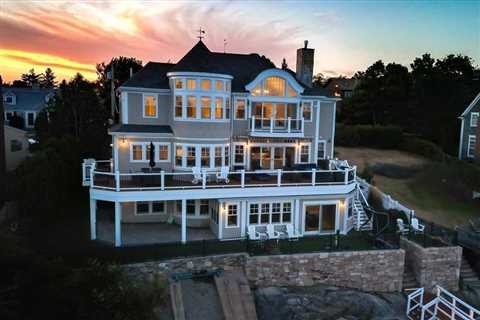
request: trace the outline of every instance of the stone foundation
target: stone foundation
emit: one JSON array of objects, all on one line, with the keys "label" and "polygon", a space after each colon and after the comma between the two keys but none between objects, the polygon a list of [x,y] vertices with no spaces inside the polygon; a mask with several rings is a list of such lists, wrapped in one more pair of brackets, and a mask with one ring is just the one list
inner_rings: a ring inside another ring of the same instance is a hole
[{"label": "stone foundation", "polygon": [[406,257],[406,264],[413,272],[420,287],[425,287],[426,290],[432,291],[435,286],[439,285],[450,291],[458,291],[459,287],[459,281],[462,253],[462,247],[437,247],[425,248],[414,242],[402,237],[400,243],[401,248],[405,249]]}]

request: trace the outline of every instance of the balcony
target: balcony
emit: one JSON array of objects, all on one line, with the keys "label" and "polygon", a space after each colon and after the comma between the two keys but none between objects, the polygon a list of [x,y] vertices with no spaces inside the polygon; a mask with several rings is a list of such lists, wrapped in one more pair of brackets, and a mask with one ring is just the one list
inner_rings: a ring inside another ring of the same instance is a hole
[{"label": "balcony", "polygon": [[304,137],[304,119],[302,118],[297,119],[287,118],[260,118],[253,115],[249,120],[249,132],[250,136],[261,137]]},{"label": "balcony", "polygon": [[203,170],[200,175],[195,175],[191,172],[170,172],[160,171],[148,173],[139,172],[131,173],[112,172],[107,165],[98,169],[95,162],[91,163],[83,162],[83,184],[92,188],[119,192],[126,191],[147,191],[185,190],[218,189],[278,187],[310,187],[344,185],[354,184],[356,180],[356,166],[335,170],[319,170],[315,169],[305,170],[284,170],[280,169],[274,170],[250,171],[241,170],[228,172],[228,180],[222,179],[217,179],[217,172]]}]

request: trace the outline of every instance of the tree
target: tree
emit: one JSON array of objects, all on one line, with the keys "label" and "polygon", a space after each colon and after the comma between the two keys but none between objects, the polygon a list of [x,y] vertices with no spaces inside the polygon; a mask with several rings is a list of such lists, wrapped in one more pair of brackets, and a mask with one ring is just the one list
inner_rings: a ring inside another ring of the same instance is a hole
[{"label": "tree", "polygon": [[[125,57],[121,56],[117,58],[112,58],[108,65],[104,62],[97,64],[96,68],[97,72],[97,85],[99,92],[101,102],[106,110],[110,110],[111,106],[111,82],[108,77],[108,73],[112,70],[112,64],[114,71],[114,88],[115,90],[123,84],[127,80],[130,78],[130,68],[134,74],[142,68],[142,62],[132,57]],[[116,106],[119,105],[118,97],[116,97]],[[118,116],[118,111],[115,115]]]},{"label": "tree", "polygon": [[12,128],[13,127],[20,129],[24,129],[25,125],[25,121],[23,117],[20,117],[15,111],[14,113],[10,119],[9,124]]},{"label": "tree", "polygon": [[321,73],[317,73],[317,74],[313,76],[312,87],[322,88],[326,81],[326,80],[325,76]]},{"label": "tree", "polygon": [[57,83],[55,80],[56,77],[54,73],[51,68],[48,67],[42,75],[41,73],[40,85],[41,87],[46,88],[53,88],[55,87]]},{"label": "tree", "polygon": [[[5,139],[4,126],[0,125],[0,208],[2,208],[5,200],[5,196],[6,176],[6,162],[5,153],[6,155],[5,146]],[[0,99],[0,124],[2,124],[5,122],[4,115],[3,99]],[[2,79],[0,75],[0,97],[2,97]]]},{"label": "tree", "polygon": [[29,87],[33,87],[39,85],[41,76],[40,74],[36,74],[33,68],[31,69],[30,69],[28,73],[25,73],[21,75],[21,80]]}]

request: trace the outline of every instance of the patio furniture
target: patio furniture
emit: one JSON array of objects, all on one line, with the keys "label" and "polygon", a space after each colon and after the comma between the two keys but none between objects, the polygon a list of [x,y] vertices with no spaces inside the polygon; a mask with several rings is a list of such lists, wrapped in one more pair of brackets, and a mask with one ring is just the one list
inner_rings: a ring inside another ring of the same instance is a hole
[{"label": "patio furniture", "polygon": [[142,168],[141,167],[141,172],[144,173],[150,173],[151,171],[151,169],[149,168],[144,168],[146,167]]},{"label": "patio furniture", "polygon": [[192,183],[194,184],[198,184],[202,179],[202,173],[200,168],[198,167],[192,167],[192,172],[194,179],[193,177]]},{"label": "patio furniture", "polygon": [[250,240],[263,240],[268,239],[268,235],[265,228],[254,226],[248,226],[248,236]]},{"label": "patio furniture", "polygon": [[278,239],[280,235],[279,233],[275,231],[274,226],[275,225],[269,224],[266,226],[268,238],[271,239]]},{"label": "patio furniture", "polygon": [[403,220],[400,218],[398,219],[397,220],[397,228],[399,233],[401,234],[405,234],[409,232],[409,228],[407,228],[404,224]]},{"label": "patio furniture", "polygon": [[216,173],[216,178],[217,182],[219,181],[223,181],[228,184],[229,182],[230,181],[228,177],[229,173],[229,167],[227,166],[222,166],[220,171]]},{"label": "patio furniture", "polygon": [[426,227],[418,222],[420,221],[416,218],[411,218],[411,227],[414,232],[416,232],[423,233],[425,228]]},{"label": "patio furniture", "polygon": [[293,239],[298,240],[299,235],[297,233],[294,228],[292,224],[287,224],[286,227],[286,229],[288,236],[289,239]]},{"label": "patio furniture", "polygon": [[274,227],[275,231],[280,239],[285,239],[289,238],[289,236],[287,230],[287,226],[285,225],[275,225]]},{"label": "patio furniture", "polygon": [[151,172],[154,173],[159,173],[163,170],[160,168],[152,168]]}]

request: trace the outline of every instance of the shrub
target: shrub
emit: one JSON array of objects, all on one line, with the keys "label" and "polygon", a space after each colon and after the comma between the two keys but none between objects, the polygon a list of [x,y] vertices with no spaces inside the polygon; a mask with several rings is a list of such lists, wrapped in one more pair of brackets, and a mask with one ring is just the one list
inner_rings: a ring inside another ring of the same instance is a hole
[{"label": "shrub", "polygon": [[398,148],[398,145],[402,142],[403,136],[401,128],[392,126],[382,126],[360,125],[352,126],[338,125],[336,129],[336,143],[341,146],[351,147],[355,147],[359,146],[375,148],[386,149]]},{"label": "shrub", "polygon": [[411,136],[404,136],[403,143],[399,146],[402,150],[428,158],[435,161],[443,161],[446,156],[442,149],[438,146],[432,142],[427,140]]}]

